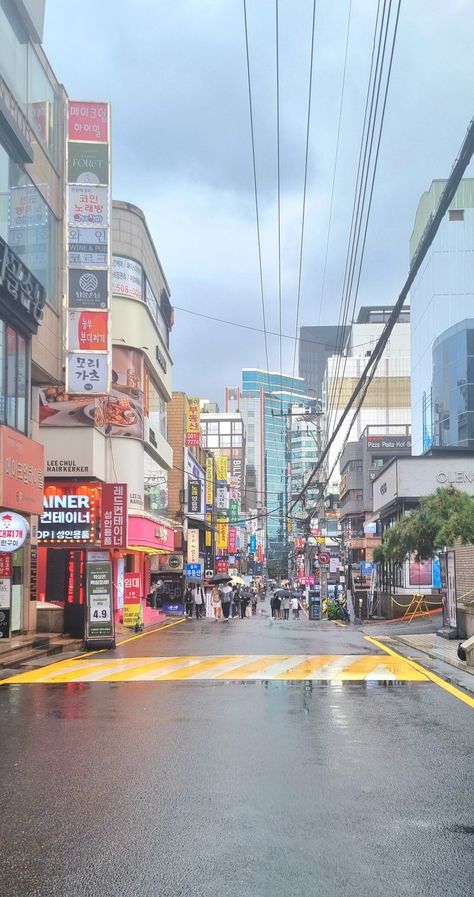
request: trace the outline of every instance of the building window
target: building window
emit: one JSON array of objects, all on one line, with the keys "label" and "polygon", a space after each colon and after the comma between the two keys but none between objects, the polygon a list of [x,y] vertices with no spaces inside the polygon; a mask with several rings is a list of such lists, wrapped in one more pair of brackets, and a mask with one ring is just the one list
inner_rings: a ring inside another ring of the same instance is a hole
[{"label": "building window", "polygon": [[218,422],[211,421],[207,421],[207,435],[211,434],[215,435],[219,433],[218,426]]},{"label": "building window", "polygon": [[220,433],[223,434],[230,434],[231,430],[231,422],[229,421],[221,421],[219,425]]},{"label": "building window", "polygon": [[242,447],[242,436],[240,435],[233,435],[232,439],[232,443],[234,447]]},{"label": "building window", "polygon": [[144,507],[147,512],[157,514],[163,514],[167,512],[168,506],[168,473],[158,462],[145,452],[144,455]]},{"label": "building window", "polygon": [[24,433],[28,433],[27,402],[27,391],[29,360],[29,342],[13,328],[7,325],[4,321],[0,320],[0,422]]},{"label": "building window", "polygon": [[452,209],[448,211],[449,221],[464,221],[464,210],[454,209]]},{"label": "building window", "polygon": [[229,448],[230,448],[231,444],[231,438],[230,434],[222,434],[224,435],[220,435],[220,447]]},{"label": "building window", "polygon": [[219,446],[219,436],[217,435],[209,435],[209,431],[208,430],[207,442],[207,446],[209,449],[216,448],[216,450]]},{"label": "building window", "polygon": [[232,432],[235,433],[242,433],[242,422],[238,421],[234,422],[232,422]]},{"label": "building window", "polygon": [[153,382],[147,367],[145,370],[145,404],[148,414],[150,426],[155,433],[160,433],[166,440],[167,436],[167,407],[166,402]]}]

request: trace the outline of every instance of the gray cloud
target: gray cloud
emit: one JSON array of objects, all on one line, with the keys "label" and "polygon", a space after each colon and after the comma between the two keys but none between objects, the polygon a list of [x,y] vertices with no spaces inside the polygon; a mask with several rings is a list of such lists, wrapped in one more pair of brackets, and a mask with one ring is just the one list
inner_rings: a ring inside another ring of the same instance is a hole
[{"label": "gray cloud", "polygon": [[[113,105],[113,193],[144,208],[177,305],[261,326],[261,319],[253,202],[242,0],[113,0],[82,0],[80,20],[71,25],[70,7],[61,0],[48,0],[44,47],[52,65],[71,96],[110,99]],[[472,6],[469,0],[454,0],[448,6],[428,0],[403,4],[359,298],[360,302],[394,300],[408,268],[408,244],[418,200],[433,178],[447,177],[472,113]],[[338,114],[348,3],[318,0],[308,202],[300,323],[313,324],[318,318]],[[312,0],[281,0],[281,120],[283,329],[294,333]],[[337,322],[347,244],[376,4],[367,0],[353,4],[346,86],[322,323]],[[274,2],[248,0],[258,171],[262,205],[262,238],[269,329],[278,329],[276,233],[276,161]],[[241,367],[264,364],[263,337],[179,313],[173,337],[175,385],[222,401],[222,386],[239,381]],[[278,340],[270,337],[270,366],[278,364]],[[293,357],[290,341],[284,341],[284,365],[291,370]]]}]

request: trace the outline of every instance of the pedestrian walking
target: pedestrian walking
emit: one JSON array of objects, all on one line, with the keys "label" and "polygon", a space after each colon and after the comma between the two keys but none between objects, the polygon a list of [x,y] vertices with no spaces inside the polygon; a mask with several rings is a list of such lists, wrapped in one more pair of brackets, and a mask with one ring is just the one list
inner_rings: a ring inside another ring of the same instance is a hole
[{"label": "pedestrian walking", "polygon": [[192,619],[193,611],[193,595],[191,587],[187,585],[184,596],[186,616],[190,619]]},{"label": "pedestrian walking", "polygon": [[252,615],[256,615],[257,611],[257,592],[253,591],[251,600],[252,614]]},{"label": "pedestrian walking", "polygon": [[293,619],[299,619],[299,602],[298,598],[295,596],[291,598],[291,609],[293,613]]},{"label": "pedestrian walking", "polygon": [[222,615],[222,609],[221,598],[219,590],[217,586],[214,586],[211,593],[211,602],[215,621],[221,619]]},{"label": "pedestrian walking", "polygon": [[275,594],[272,600],[272,616],[274,620],[279,620],[281,616],[280,608],[281,610],[281,600],[279,596]]},{"label": "pedestrian walking", "polygon": [[202,619],[205,601],[204,592],[202,586],[196,585],[193,591],[193,598],[195,610],[196,620]]},{"label": "pedestrian walking", "polygon": [[248,599],[248,594],[246,591],[242,591],[240,595],[240,619],[244,619],[246,615],[246,611],[248,603],[249,597]]},{"label": "pedestrian walking", "polygon": [[228,584],[226,583],[220,591],[220,595],[224,620],[224,623],[228,621],[231,608],[232,594],[232,590]]},{"label": "pedestrian walking", "polygon": [[282,600],[281,605],[283,612],[283,619],[285,620],[289,620],[290,606],[290,597],[288,596],[284,596]]}]

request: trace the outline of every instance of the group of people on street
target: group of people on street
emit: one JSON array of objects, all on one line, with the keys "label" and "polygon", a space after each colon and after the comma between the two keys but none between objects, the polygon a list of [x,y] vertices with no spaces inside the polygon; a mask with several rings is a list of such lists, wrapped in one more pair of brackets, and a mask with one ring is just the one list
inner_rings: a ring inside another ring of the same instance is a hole
[{"label": "group of people on street", "polygon": [[[213,584],[210,594],[210,601],[213,617],[215,621],[222,619],[224,623],[234,617],[246,618],[256,614],[258,598],[257,591],[254,587],[234,585],[226,583],[221,585]],[[194,611],[196,620],[202,619],[206,614],[206,607],[210,587],[197,584],[193,586],[188,585],[184,594],[186,616],[192,620]]]},{"label": "group of people on street", "polygon": [[272,614],[272,618],[276,620],[289,620],[290,616],[290,609],[292,612],[293,619],[299,619],[299,613],[300,609],[299,600],[296,595],[291,596],[288,594],[281,596],[277,593],[272,595],[270,603]]}]

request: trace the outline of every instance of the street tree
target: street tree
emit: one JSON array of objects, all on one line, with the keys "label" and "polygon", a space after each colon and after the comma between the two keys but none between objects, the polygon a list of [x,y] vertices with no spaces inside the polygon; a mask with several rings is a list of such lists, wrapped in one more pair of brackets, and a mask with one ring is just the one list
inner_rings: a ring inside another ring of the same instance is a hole
[{"label": "street tree", "polygon": [[433,557],[441,550],[454,545],[456,540],[464,544],[474,543],[474,497],[451,487],[440,487],[434,493],[421,499],[418,507],[386,532],[382,546],[374,552],[374,560],[379,562],[383,560],[401,563],[409,556],[413,554],[417,560],[426,560]]}]

